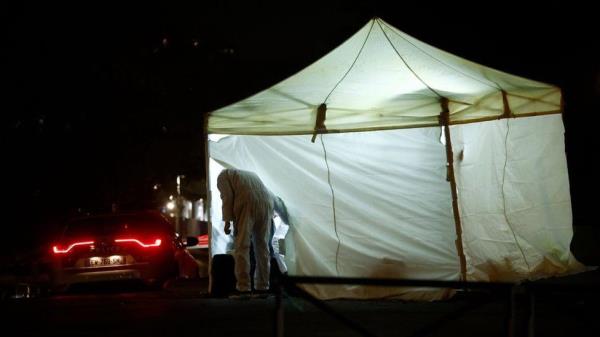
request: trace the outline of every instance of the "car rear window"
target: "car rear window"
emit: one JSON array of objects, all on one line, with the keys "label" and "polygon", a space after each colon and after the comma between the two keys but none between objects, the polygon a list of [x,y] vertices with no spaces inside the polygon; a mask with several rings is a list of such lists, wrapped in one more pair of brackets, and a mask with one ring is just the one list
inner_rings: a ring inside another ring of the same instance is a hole
[{"label": "car rear window", "polygon": [[65,237],[99,236],[131,233],[132,234],[164,234],[174,232],[173,226],[165,219],[161,216],[157,215],[148,215],[144,214],[140,215],[135,215],[121,215],[99,216],[76,220],[69,223],[66,227],[64,234]]}]

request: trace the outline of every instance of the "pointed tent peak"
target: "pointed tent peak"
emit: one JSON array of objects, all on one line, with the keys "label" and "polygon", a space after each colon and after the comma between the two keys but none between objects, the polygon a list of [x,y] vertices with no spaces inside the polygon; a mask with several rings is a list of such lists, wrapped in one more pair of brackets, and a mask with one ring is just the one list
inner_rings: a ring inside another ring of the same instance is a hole
[{"label": "pointed tent peak", "polygon": [[241,101],[213,112],[208,121],[208,132],[213,133],[244,134],[313,134],[319,105],[327,103],[327,116],[323,126],[329,132],[340,132],[419,127],[438,125],[441,96],[449,100],[450,124],[467,123],[500,118],[510,109],[510,115],[515,117],[561,112],[561,93],[559,88],[499,71],[467,60],[429,45],[397,29],[378,17],[373,17],[368,23],[339,46],[303,70],[270,88]]},{"label": "pointed tent peak", "polygon": [[380,21],[384,23],[385,23],[387,22],[380,17],[381,16],[374,15],[369,21],[368,23],[376,22]]}]

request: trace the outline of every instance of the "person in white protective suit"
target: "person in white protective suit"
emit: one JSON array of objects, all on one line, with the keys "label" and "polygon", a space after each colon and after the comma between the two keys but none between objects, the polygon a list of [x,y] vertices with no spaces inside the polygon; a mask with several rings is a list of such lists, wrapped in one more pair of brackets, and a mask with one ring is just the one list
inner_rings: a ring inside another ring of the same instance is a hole
[{"label": "person in white protective suit", "polygon": [[273,196],[256,174],[252,172],[235,169],[224,169],[217,178],[217,184],[222,200],[222,213],[225,224],[224,232],[228,235],[231,231],[232,221],[234,228],[234,253],[236,285],[237,290],[242,293],[247,293],[251,292],[250,271],[250,245],[252,239],[256,261],[256,268],[254,278],[255,291],[266,292],[269,288],[270,256],[269,243],[274,204]]}]

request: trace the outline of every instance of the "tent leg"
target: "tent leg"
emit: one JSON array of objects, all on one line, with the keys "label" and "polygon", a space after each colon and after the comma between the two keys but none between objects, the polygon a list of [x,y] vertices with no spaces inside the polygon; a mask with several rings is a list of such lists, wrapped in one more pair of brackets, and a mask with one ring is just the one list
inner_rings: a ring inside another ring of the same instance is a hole
[{"label": "tent leg", "polygon": [[211,200],[210,179],[209,162],[210,164],[209,152],[208,125],[208,121],[210,114],[206,113],[204,117],[203,127],[204,145],[205,173],[205,188],[206,194],[205,211],[207,223],[208,247],[208,278],[209,276],[208,292],[211,293],[212,291],[212,234],[211,207]]},{"label": "tent leg", "polygon": [[455,242],[460,261],[461,275],[461,280],[466,281],[466,261],[462,241],[462,229],[460,215],[458,207],[458,197],[453,164],[454,160],[449,126],[449,119],[448,98],[441,98],[442,111],[440,115],[440,123],[444,128],[446,148],[448,181],[449,180],[451,187],[453,213],[455,222],[456,236],[456,240]]}]

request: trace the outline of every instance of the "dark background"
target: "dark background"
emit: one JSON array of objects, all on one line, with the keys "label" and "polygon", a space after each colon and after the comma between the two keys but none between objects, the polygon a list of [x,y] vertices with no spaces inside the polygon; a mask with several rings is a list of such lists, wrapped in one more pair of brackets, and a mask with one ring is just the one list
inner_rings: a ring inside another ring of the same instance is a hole
[{"label": "dark background", "polygon": [[394,5],[372,1],[294,2],[292,6],[283,1],[196,1],[189,5],[82,1],[69,4],[21,2],[2,6],[2,133],[2,190],[4,198],[2,253],[12,254],[24,242],[34,243],[45,238],[61,220],[80,212],[109,210],[113,202],[124,208],[154,207],[175,190],[175,176],[184,173],[186,193],[196,197],[200,195],[204,171],[203,114],[234,102],[266,88],[306,67],[354,34],[375,15],[416,38],[467,59],[520,76],[559,85],[564,91],[567,157],[569,166],[575,226],[596,226],[592,188],[596,186],[593,160],[598,145],[593,117],[600,113],[599,35],[597,12],[573,1],[445,3],[394,1]]}]

